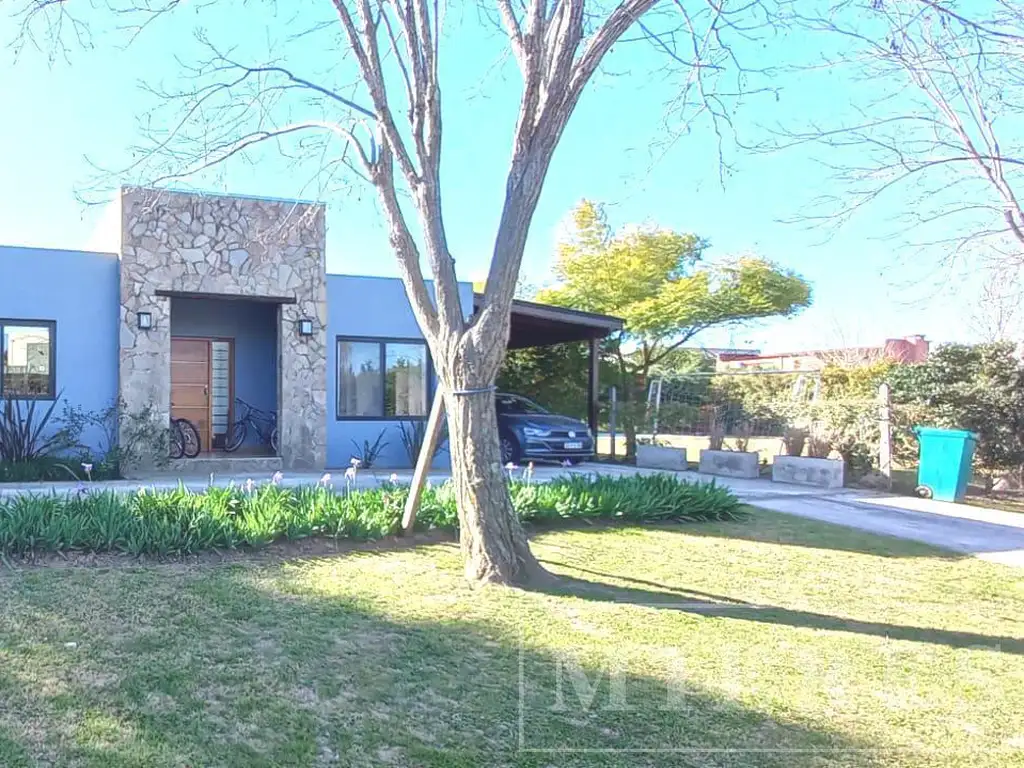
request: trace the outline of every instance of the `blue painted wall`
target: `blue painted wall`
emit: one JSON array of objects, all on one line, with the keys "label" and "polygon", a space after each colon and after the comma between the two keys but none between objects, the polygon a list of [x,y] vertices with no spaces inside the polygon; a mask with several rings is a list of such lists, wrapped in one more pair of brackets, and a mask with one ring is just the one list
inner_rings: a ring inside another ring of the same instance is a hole
[{"label": "blue painted wall", "polygon": [[[0,246],[0,318],[56,321],[56,371],[57,391],[68,405],[79,406],[88,411],[102,411],[115,403],[117,397],[119,354],[118,335],[119,293],[119,263],[116,255],[99,253]],[[83,436],[83,441],[93,449],[101,448],[101,432],[94,430]],[[43,401],[36,406],[37,413],[50,403]],[[63,403],[58,403],[54,414],[61,413]]]},{"label": "blue painted wall", "polygon": [[[257,302],[210,299],[173,298],[171,302],[171,336],[234,339],[234,376],[235,396],[262,410],[277,411],[277,305]],[[248,434],[247,443],[258,443],[256,434]]]},{"label": "blue painted wall", "polygon": [[[116,255],[109,254],[0,246],[0,318],[56,321],[56,360],[57,386],[67,403],[98,412],[116,402],[118,387],[118,359],[119,265]],[[357,336],[373,338],[422,338],[400,280],[365,276],[327,275],[328,312],[328,467],[345,468],[356,449],[352,442],[374,441],[382,429],[388,444],[378,463],[380,468],[409,466],[409,459],[402,443],[397,421],[353,421],[337,420],[336,336]],[[257,407],[276,410],[276,306],[205,299],[173,299],[171,327],[173,335],[235,338],[235,393]],[[467,318],[472,312],[472,287],[469,283],[459,285]],[[86,444],[99,449],[99,432],[85,435]],[[447,466],[447,453],[440,453],[436,466]]]},{"label": "blue painted wall", "polygon": [[[337,420],[337,336],[352,336],[386,339],[390,338],[423,339],[400,279],[327,274],[328,337],[328,380],[327,467],[332,468],[346,468],[356,450],[353,441],[361,447],[366,439],[372,444],[383,429],[387,445],[377,462],[377,468],[402,468],[411,465],[403,445],[398,420]],[[471,316],[473,309],[472,285],[460,283],[460,293],[465,314]],[[448,467],[447,452],[440,452],[435,461],[435,467]]]}]

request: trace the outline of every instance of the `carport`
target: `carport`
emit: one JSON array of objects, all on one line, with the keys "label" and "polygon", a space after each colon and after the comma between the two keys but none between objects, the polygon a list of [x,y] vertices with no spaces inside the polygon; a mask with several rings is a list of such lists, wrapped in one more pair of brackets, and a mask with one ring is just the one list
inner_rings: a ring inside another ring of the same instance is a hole
[{"label": "carport", "polygon": [[[588,393],[587,413],[589,426],[596,437],[598,429],[599,405],[599,357],[598,344],[600,340],[624,327],[623,320],[616,317],[520,300],[513,300],[508,349],[549,346],[570,342],[587,342],[589,354]],[[479,309],[483,295],[477,293],[474,297],[475,309]]]}]

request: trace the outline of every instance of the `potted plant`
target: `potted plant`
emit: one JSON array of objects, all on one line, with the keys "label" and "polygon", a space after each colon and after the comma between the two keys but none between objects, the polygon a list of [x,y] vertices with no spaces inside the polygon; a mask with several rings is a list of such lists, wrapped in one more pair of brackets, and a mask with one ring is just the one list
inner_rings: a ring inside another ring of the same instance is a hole
[{"label": "potted plant", "polygon": [[829,458],[832,452],[831,442],[819,423],[814,423],[809,430],[799,430],[800,434],[786,434],[790,439],[784,439],[787,449],[795,449],[798,444],[802,452],[805,442],[808,455],[779,455],[774,458],[772,469],[772,481],[816,486],[827,488],[842,488],[845,481],[845,462],[841,459]]},{"label": "potted plant", "polygon": [[736,450],[725,450],[724,445],[724,429],[719,428],[720,438],[716,433],[716,427],[720,424],[716,421],[712,426],[712,434],[709,449],[700,450],[699,469],[700,473],[739,478],[757,478],[759,474],[759,456],[757,452],[747,451],[752,430],[748,422],[739,426],[736,442]]}]

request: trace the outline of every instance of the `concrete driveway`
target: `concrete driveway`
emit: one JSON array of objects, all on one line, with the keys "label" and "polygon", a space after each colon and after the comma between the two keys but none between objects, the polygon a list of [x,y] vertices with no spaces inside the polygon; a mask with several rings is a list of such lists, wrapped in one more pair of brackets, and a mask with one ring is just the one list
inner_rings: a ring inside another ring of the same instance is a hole
[{"label": "concrete driveway", "polygon": [[[766,479],[746,480],[716,477],[693,472],[677,473],[681,478],[698,482],[713,482],[727,486],[744,502],[767,509],[894,537],[917,541],[945,549],[1024,569],[1024,514],[854,489],[825,490],[802,486],[774,483]],[[604,474],[622,474],[646,471],[633,468],[589,465]]]},{"label": "concrete driveway", "polygon": [[849,490],[844,490],[835,494],[779,497],[769,493],[745,497],[750,503],[772,510],[859,529],[879,534],[917,541],[953,551],[976,556],[991,561],[1024,568],[1024,515],[943,502]]},{"label": "concrete driveway", "polygon": [[[685,472],[676,474],[682,479],[694,482],[713,482],[729,487],[743,502],[775,511],[924,543],[1024,569],[1024,515],[942,502],[849,489],[831,491],[795,485],[777,484],[764,479],[742,480]],[[105,489],[129,492],[140,488],[172,489],[181,484],[196,492],[210,486],[244,485],[248,480],[267,482],[270,477],[252,477],[245,475],[214,476],[180,477],[155,476],[144,480],[107,482],[90,484],[90,489]],[[577,467],[536,466],[534,482],[545,482],[559,476],[597,473],[609,476],[650,474],[655,471],[603,464],[590,464]],[[0,485],[0,498],[29,493],[66,493],[76,491],[80,486],[75,483],[32,483]],[[370,488],[394,478],[402,484],[411,481],[411,471],[405,470],[360,471],[353,487]],[[313,485],[322,479],[322,473],[285,473],[280,483],[287,487]],[[345,488],[344,470],[331,472],[330,482],[337,488]],[[448,472],[431,472],[430,481],[436,485],[448,479]]]}]

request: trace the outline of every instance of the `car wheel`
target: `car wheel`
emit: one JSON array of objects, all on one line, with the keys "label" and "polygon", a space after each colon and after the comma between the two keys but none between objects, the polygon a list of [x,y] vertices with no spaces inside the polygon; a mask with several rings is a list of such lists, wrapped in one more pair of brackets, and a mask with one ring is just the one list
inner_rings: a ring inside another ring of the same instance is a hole
[{"label": "car wheel", "polygon": [[514,437],[507,435],[501,435],[500,440],[501,463],[506,464],[515,464],[519,462],[521,454],[520,446]]}]

